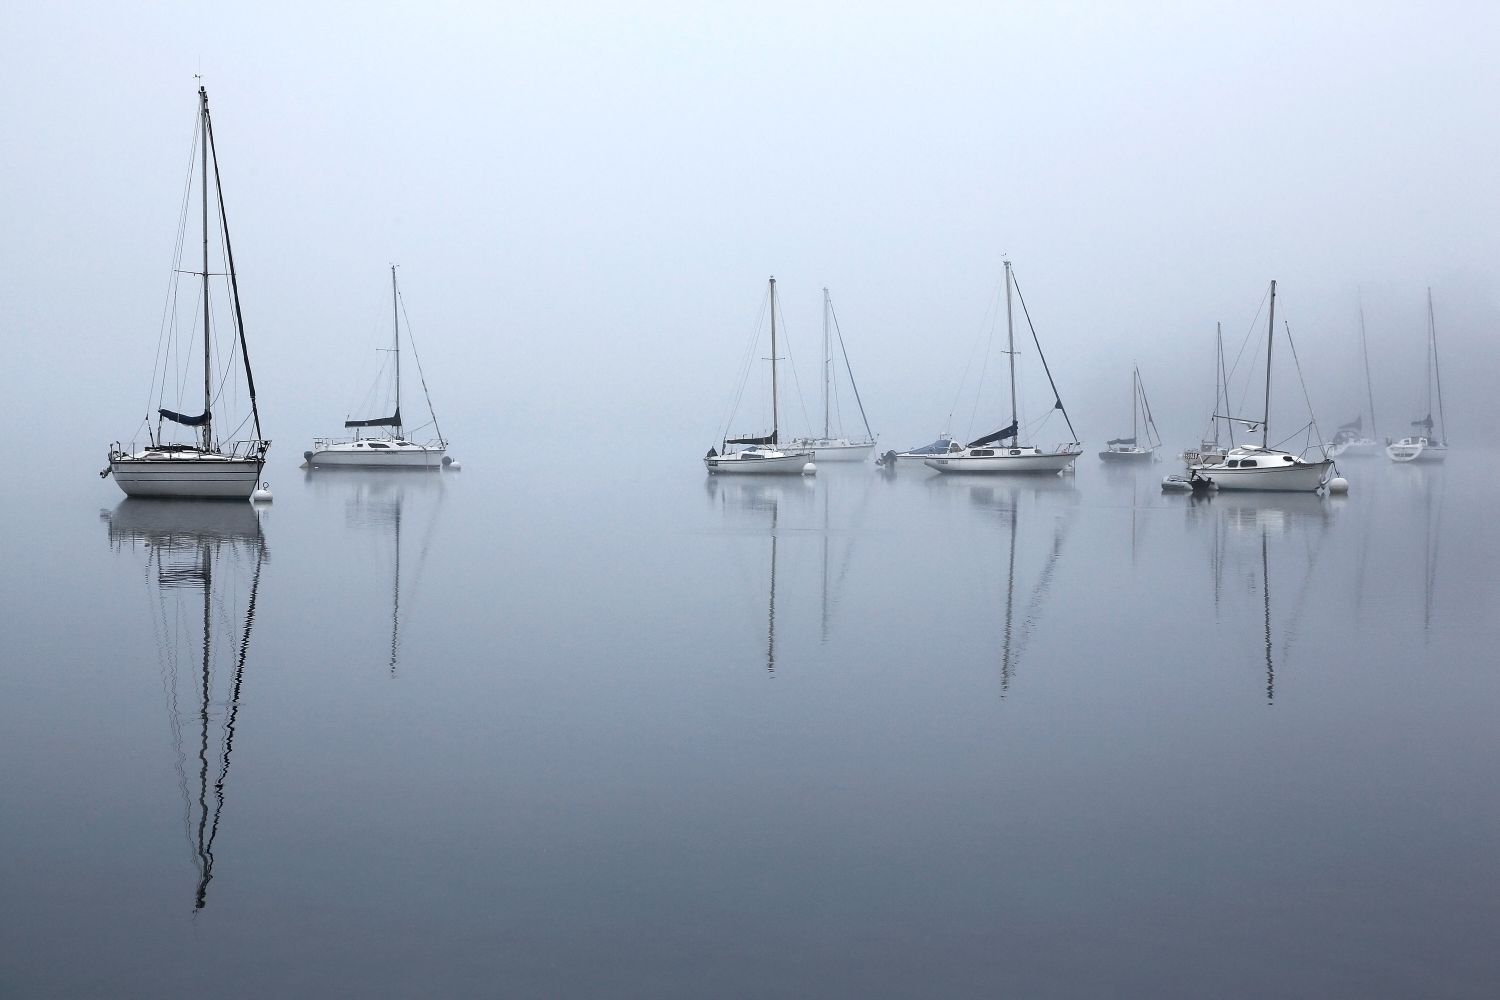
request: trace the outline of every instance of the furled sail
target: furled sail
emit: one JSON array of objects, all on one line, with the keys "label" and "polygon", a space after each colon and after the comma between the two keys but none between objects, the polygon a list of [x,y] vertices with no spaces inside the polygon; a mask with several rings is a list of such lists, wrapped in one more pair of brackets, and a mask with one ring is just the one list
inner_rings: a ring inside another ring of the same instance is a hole
[{"label": "furled sail", "polygon": [[1430,412],[1425,418],[1418,420],[1412,421],[1412,426],[1424,428],[1430,432],[1433,428],[1434,422]]},{"label": "furled sail", "polygon": [[157,411],[162,418],[187,426],[202,426],[210,421],[210,411],[206,411],[202,414],[194,416],[179,413],[162,408]]},{"label": "furled sail", "polygon": [[345,428],[368,427],[402,427],[402,422],[399,406],[393,416],[360,420],[346,420],[344,424]]},{"label": "furled sail", "polygon": [[1009,438],[1017,437],[1018,424],[1014,422],[1010,425],[996,432],[971,442],[966,446],[970,448],[980,447]]},{"label": "furled sail", "polygon": [[775,433],[761,437],[747,437],[728,439],[725,444],[754,445],[768,445],[775,444]]},{"label": "furled sail", "polygon": [[1362,431],[1362,413],[1356,420],[1340,425],[1339,430],[1349,430],[1357,433]]},{"label": "furled sail", "polygon": [[1106,443],[1110,446],[1119,445],[1135,445],[1137,441],[1136,437],[1133,436],[1128,438],[1123,438],[1111,439]]}]

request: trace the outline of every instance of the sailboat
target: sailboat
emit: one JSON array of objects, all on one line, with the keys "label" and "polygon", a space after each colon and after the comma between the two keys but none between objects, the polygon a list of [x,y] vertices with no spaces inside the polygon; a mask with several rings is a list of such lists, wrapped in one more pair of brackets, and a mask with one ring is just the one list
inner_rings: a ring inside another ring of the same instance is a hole
[{"label": "sailboat", "polygon": [[[1387,446],[1386,453],[1393,462],[1410,462],[1435,463],[1444,461],[1447,452],[1446,427],[1444,415],[1431,289],[1427,289],[1428,318],[1428,339],[1425,417],[1412,421],[1413,433]],[[1436,426],[1438,433],[1434,435],[1433,402],[1434,383],[1436,390],[1438,420]]]},{"label": "sailboat", "polygon": [[[875,447],[875,437],[870,429],[847,356],[847,352],[834,314],[828,289],[824,287],[823,292],[823,435],[817,438],[796,438],[790,443],[793,448],[813,450],[816,461],[861,462]],[[846,436],[834,434],[834,409],[835,361],[833,353],[830,320],[837,337],[839,346],[865,431],[864,437],[852,439]]]},{"label": "sailboat", "polygon": [[[782,449],[779,443],[779,412],[777,374],[776,303],[776,278],[769,277],[771,393],[773,425],[770,434],[721,439],[721,449],[711,448],[703,460],[709,474],[802,474],[806,465],[813,462],[814,454],[811,450]],[[730,446],[742,446],[740,450],[730,451]]]},{"label": "sailboat", "polygon": [[[1196,449],[1185,450],[1181,456],[1187,465],[1215,464],[1224,460],[1226,450],[1221,443],[1220,421],[1222,409],[1227,407],[1228,399],[1227,376],[1222,339],[1222,324],[1216,324],[1216,355],[1215,400],[1210,423],[1213,438],[1203,437]],[[1233,422],[1225,421],[1230,447],[1233,447]]]},{"label": "sailboat", "polygon": [[[1145,393],[1139,370],[1137,365],[1133,368],[1132,389],[1133,398],[1132,413],[1132,435],[1128,438],[1109,439],[1106,450],[1098,453],[1101,460],[1112,463],[1137,463],[1154,461],[1156,452],[1161,444]],[[1148,443],[1143,446],[1137,443],[1143,426]]]},{"label": "sailboat", "polygon": [[263,563],[269,558],[257,512],[250,504],[236,505],[128,498],[103,515],[112,549],[144,551],[150,571],[153,621],[175,753],[175,769],[183,802],[183,823],[195,870],[194,909],[205,909],[215,866],[215,844],[223,822],[238,715],[245,693],[247,662]]},{"label": "sailboat", "polygon": [[[1053,452],[1044,452],[1034,445],[1020,444],[1015,381],[1015,352],[1012,301],[1014,283],[1011,260],[1004,262],[1006,285],[1006,304],[1011,410],[1010,425],[959,448],[955,442],[944,454],[923,459],[925,465],[943,473],[1058,473],[1072,464],[1083,452],[1043,357],[1041,359],[1056,401],[1052,408],[1062,412],[1074,441],[1058,446]],[[1010,445],[994,446],[1008,440]]]},{"label": "sailboat", "polygon": [[[374,468],[406,468],[436,470],[452,462],[446,455],[447,442],[442,437],[426,387],[425,376],[421,380],[436,440],[424,444],[410,441],[404,432],[401,410],[401,306],[395,266],[391,265],[391,280],[393,323],[392,353],[394,358],[394,412],[389,416],[345,420],[345,428],[355,430],[354,437],[344,439],[316,438],[312,449],[303,455],[310,467],[327,466]],[[383,429],[369,436],[360,433],[366,429]],[[410,326],[408,322],[407,336],[410,341]]]},{"label": "sailboat", "polygon": [[1370,457],[1378,454],[1382,447],[1378,440],[1373,400],[1373,391],[1368,358],[1368,348],[1362,303],[1359,310],[1360,326],[1360,344],[1367,390],[1368,410],[1371,420],[1370,434],[1366,435],[1363,430],[1363,412],[1351,422],[1341,425],[1337,430],[1328,450],[1330,458],[1351,457]]},{"label": "sailboat", "polygon": [[1261,430],[1263,442],[1259,446],[1247,444],[1231,448],[1219,462],[1188,464],[1189,476],[1209,480],[1221,490],[1290,491],[1315,491],[1327,481],[1332,464],[1330,458],[1311,462],[1291,453],[1269,448],[1268,437],[1270,404],[1272,347],[1274,340],[1274,315],[1276,283],[1273,279],[1270,288],[1270,304],[1267,336],[1265,410],[1262,419],[1252,420],[1215,414],[1218,419],[1235,420]]},{"label": "sailboat", "polygon": [[[126,496],[202,499],[248,499],[259,481],[271,442],[263,439],[246,341],[228,226],[206,90],[200,85],[196,143],[199,155],[202,232],[202,271],[185,273],[180,267],[188,202],[185,198],[178,228],[179,258],[174,264],[169,302],[175,302],[179,274],[195,272],[202,282],[202,413],[181,413],[182,401],[173,402],[176,410],[157,405],[154,426],[150,414],[143,420],[149,442],[142,448],[112,443],[101,478],[112,475]],[[211,310],[209,252],[210,227],[209,171],[212,164],[218,231],[221,235],[232,308],[229,325],[237,344],[248,392],[249,416],[253,421],[254,438],[227,442],[221,428],[232,434],[244,426],[246,414],[230,414],[235,348],[231,346],[216,372],[213,347],[213,318]],[[170,367],[177,328],[173,311],[170,330],[164,331],[150,398],[161,401],[170,383],[186,384],[187,372],[174,373]],[[169,440],[174,426],[192,429],[192,441]]]}]

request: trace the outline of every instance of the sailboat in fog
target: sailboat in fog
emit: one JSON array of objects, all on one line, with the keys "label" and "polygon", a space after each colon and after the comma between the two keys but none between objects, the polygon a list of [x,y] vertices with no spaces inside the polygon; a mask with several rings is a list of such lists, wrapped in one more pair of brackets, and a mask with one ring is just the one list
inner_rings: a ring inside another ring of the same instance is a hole
[{"label": "sailboat in fog", "polygon": [[1015,286],[1011,261],[1005,260],[1005,268],[1008,358],[1010,379],[1010,425],[960,447],[955,443],[943,454],[926,458],[924,464],[942,473],[1058,473],[1072,464],[1083,451],[1060,398],[1033,327],[1032,334],[1053,394],[1054,404],[1048,409],[1062,412],[1072,441],[1058,446],[1054,451],[1044,452],[1034,444],[1021,444],[1016,388],[1014,328],[1011,292]]},{"label": "sailboat in fog", "polygon": [[[418,365],[420,378],[435,439],[421,443],[410,440],[405,430],[401,410],[401,303],[395,265],[390,267],[393,328],[391,354],[394,360],[392,383],[394,394],[394,410],[389,416],[349,418],[345,420],[345,428],[354,430],[353,438],[316,438],[312,449],[303,455],[311,467],[330,466],[383,469],[395,468],[437,470],[450,462],[446,455],[447,443],[442,436],[413,345],[412,349]],[[407,339],[411,336],[408,322]]]},{"label": "sailboat in fog", "polygon": [[1362,303],[1359,310],[1361,355],[1367,391],[1367,412],[1371,421],[1368,435],[1363,428],[1365,413],[1359,414],[1354,420],[1338,426],[1327,452],[1331,458],[1358,458],[1378,455],[1382,447],[1378,439],[1373,399],[1373,389],[1369,365],[1368,348]]},{"label": "sailboat in fog", "polygon": [[[1447,442],[1431,289],[1427,289],[1428,317],[1427,366],[1425,385],[1426,399],[1425,416],[1412,421],[1412,433],[1398,441],[1387,446],[1387,455],[1394,462],[1438,463],[1444,461],[1448,448]],[[1436,390],[1437,420],[1435,425],[1433,405],[1435,385]]]},{"label": "sailboat in fog", "polygon": [[[206,90],[200,85],[196,145],[201,215],[201,271],[188,272],[181,269],[190,199],[184,198],[178,229],[178,259],[174,262],[169,298],[149,399],[155,402],[155,412],[142,420],[148,442],[142,447],[112,443],[101,477],[111,476],[127,496],[204,499],[248,499],[259,481],[270,444],[262,435],[249,356]],[[195,333],[191,324],[179,328],[176,313],[178,279],[181,274],[194,274],[201,280],[201,336],[202,410],[194,414],[186,405],[190,367],[198,367],[190,345]],[[227,277],[228,323],[233,342],[215,364],[213,315],[210,291],[212,277]],[[226,269],[218,276],[210,270],[210,234],[218,231]],[[236,358],[248,393],[248,412],[232,412],[237,389]],[[249,420],[253,422],[253,438],[230,440]],[[210,165],[213,177],[215,225],[210,225]],[[171,408],[162,405],[170,389],[179,393]],[[178,427],[190,431],[191,440],[184,441],[172,434]],[[188,348],[178,351],[178,339],[187,340]]]},{"label": "sailboat in fog", "polygon": [[[769,277],[770,345],[772,427],[769,434],[728,437],[726,432],[718,449],[711,448],[703,460],[709,474],[802,474],[806,465],[814,461],[814,453],[808,449],[781,448],[777,375],[776,278]],[[733,452],[730,446],[738,446]]]},{"label": "sailboat in fog", "polygon": [[[1100,459],[1108,463],[1147,463],[1152,462],[1161,443],[1147,399],[1138,366],[1134,366],[1132,374],[1132,433],[1130,437],[1110,439],[1105,450],[1098,453]],[[1146,444],[1140,444],[1139,439],[1143,431],[1146,437]]]},{"label": "sailboat in fog", "polygon": [[[797,438],[790,443],[793,448],[812,450],[817,461],[855,462],[866,459],[875,446],[875,437],[869,425],[848,359],[847,351],[833,309],[828,289],[823,288],[823,421],[822,436]],[[839,348],[864,430],[864,436],[849,437],[843,433],[842,416],[837,410],[836,394],[835,361],[832,334],[836,334]]]},{"label": "sailboat in fog", "polygon": [[1271,448],[1268,439],[1270,407],[1276,285],[1274,280],[1270,283],[1265,376],[1264,414],[1257,420],[1216,414],[1214,418],[1240,422],[1261,431],[1262,442],[1259,446],[1247,444],[1232,448],[1219,461],[1194,463],[1188,461],[1189,476],[1209,481],[1220,490],[1307,492],[1318,490],[1327,481],[1332,465],[1330,458],[1312,462],[1292,453]]}]

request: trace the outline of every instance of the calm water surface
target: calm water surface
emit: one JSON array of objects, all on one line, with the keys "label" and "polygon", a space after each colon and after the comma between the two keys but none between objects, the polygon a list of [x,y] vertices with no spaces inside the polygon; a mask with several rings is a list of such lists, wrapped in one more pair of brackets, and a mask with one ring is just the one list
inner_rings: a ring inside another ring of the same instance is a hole
[{"label": "calm water surface", "polygon": [[1204,502],[1158,492],[1167,465],[1117,473],[1087,457],[1071,479],[944,479],[921,469],[825,468],[816,481],[707,480],[690,454],[649,468],[534,469],[495,457],[448,475],[274,472],[271,507],[123,501],[113,484],[82,477],[47,494],[7,492],[0,566],[0,773],[4,780],[0,993],[10,996],[324,995],[705,996],[1494,996],[1500,989],[1500,739],[1494,455],[1454,453],[1443,469],[1350,462],[1351,497],[1224,495]]}]

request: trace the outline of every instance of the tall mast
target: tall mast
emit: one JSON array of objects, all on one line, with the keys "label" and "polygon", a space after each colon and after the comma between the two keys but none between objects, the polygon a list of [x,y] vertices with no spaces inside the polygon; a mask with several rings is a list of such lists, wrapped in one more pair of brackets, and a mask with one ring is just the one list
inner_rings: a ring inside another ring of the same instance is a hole
[{"label": "tall mast", "polygon": [[[1229,404],[1226,385],[1225,364],[1222,340],[1222,322],[1216,322],[1216,390],[1215,413],[1222,404],[1226,408]],[[1216,450],[1220,443],[1219,434],[1220,429],[1219,420],[1213,420],[1214,443]],[[1233,425],[1231,421],[1227,426],[1231,448],[1233,445]]]},{"label": "tall mast", "polygon": [[1436,381],[1439,416],[1439,426],[1441,433],[1438,438],[1439,443],[1446,445],[1446,424],[1443,408],[1440,369],[1437,352],[1435,326],[1431,290],[1429,285],[1427,292],[1429,311],[1429,337],[1431,357],[1434,376]]},{"label": "tall mast", "polygon": [[776,279],[771,275],[769,282],[771,347],[772,398],[773,406],[773,433],[771,439],[772,447],[779,445],[779,419],[776,364],[777,356],[776,333],[776,304],[775,291]]},{"label": "tall mast", "polygon": [[1367,395],[1369,410],[1372,421],[1370,436],[1378,441],[1378,433],[1373,402],[1373,391],[1369,365],[1365,321],[1361,299],[1359,310],[1362,354],[1367,384]]},{"label": "tall mast", "polygon": [[1012,298],[1012,263],[1005,259],[1007,326],[1009,371],[1012,421],[1011,426],[1015,429],[1011,437],[1013,446],[1018,442],[1018,428],[1015,383],[1015,376]]},{"label": "tall mast", "polygon": [[203,268],[202,272],[204,339],[204,407],[205,418],[202,433],[202,448],[206,451],[211,447],[211,376],[208,265],[209,243],[208,214],[208,139],[207,131],[208,113],[206,89],[200,84],[200,142],[202,158],[201,164],[202,252]]},{"label": "tall mast", "polygon": [[395,359],[395,393],[396,401],[395,414],[398,419],[397,430],[402,429],[399,422],[400,410],[400,389],[401,385],[400,372],[399,327],[399,313],[396,278],[396,266],[391,264],[393,313],[393,332]]},{"label": "tall mast", "polygon": [[830,435],[830,388],[832,361],[829,321],[829,293],[826,286],[823,290],[824,303],[823,318],[824,360],[824,386],[823,396],[825,415],[823,439],[827,440]]},{"label": "tall mast", "polygon": [[[1136,438],[1138,434],[1138,429],[1137,412],[1139,408],[1139,377],[1138,368],[1133,369],[1132,390],[1132,439]],[[1137,443],[1133,440],[1132,444]]]},{"label": "tall mast", "polygon": [[1276,282],[1273,278],[1271,283],[1269,317],[1268,322],[1265,403],[1265,411],[1262,426],[1262,448],[1268,448],[1268,428],[1271,392],[1271,369],[1272,345],[1274,338],[1274,313]]}]

